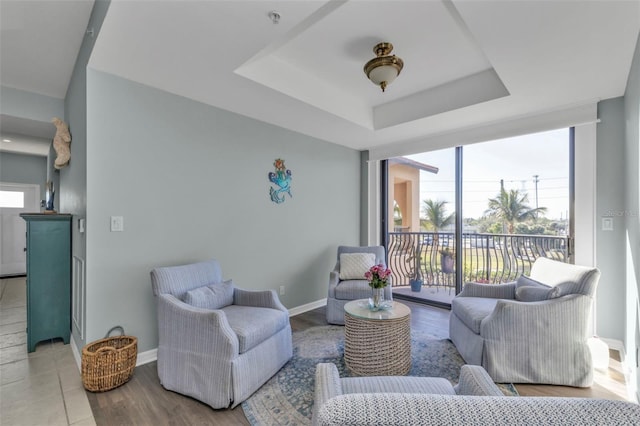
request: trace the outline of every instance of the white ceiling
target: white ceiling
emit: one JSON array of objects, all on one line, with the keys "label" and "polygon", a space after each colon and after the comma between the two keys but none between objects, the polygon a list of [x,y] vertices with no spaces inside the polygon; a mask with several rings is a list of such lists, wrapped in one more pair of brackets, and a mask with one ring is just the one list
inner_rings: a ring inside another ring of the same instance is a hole
[{"label": "white ceiling", "polygon": [[[0,5],[0,85],[64,100],[76,60],[87,26],[94,0],[1,0]],[[5,151],[46,156],[55,132],[55,125],[48,123],[8,116],[3,114],[0,118],[0,151]]]},{"label": "white ceiling", "polygon": [[[495,122],[544,113],[623,95],[640,26],[640,1],[591,0],[525,1],[440,0],[263,1],[161,1],[112,0],[90,61],[90,67],[331,142],[357,149],[368,149]],[[373,46],[380,41],[389,41],[406,64],[400,76],[383,93],[364,76],[363,65],[374,56]],[[12,86],[41,93],[54,93],[54,82],[45,90],[42,80],[19,79],[28,65],[18,59],[7,65]],[[2,84],[5,85],[5,21],[3,16]],[[30,48],[26,40],[10,40],[13,50]],[[282,15],[279,23],[274,25],[267,15],[273,9]],[[40,34],[43,27],[34,24],[31,32]],[[38,39],[58,37],[55,30]],[[68,76],[58,75],[66,89]],[[47,3],[77,4],[52,0]]]}]

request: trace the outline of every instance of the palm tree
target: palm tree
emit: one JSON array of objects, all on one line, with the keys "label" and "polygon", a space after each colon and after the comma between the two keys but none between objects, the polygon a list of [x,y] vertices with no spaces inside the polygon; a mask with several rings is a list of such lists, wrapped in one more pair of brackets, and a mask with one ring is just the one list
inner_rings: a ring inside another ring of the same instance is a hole
[{"label": "palm tree", "polygon": [[547,209],[545,207],[533,208],[529,207],[527,194],[521,194],[516,188],[508,192],[502,187],[500,193],[497,197],[489,199],[488,208],[484,214],[501,220],[508,225],[508,234],[514,234],[515,225],[528,219],[536,219],[538,213],[545,213]]},{"label": "palm tree", "polygon": [[447,215],[446,208],[447,201],[426,199],[428,200],[423,200],[424,204],[422,210],[428,224],[430,224],[434,231],[437,232],[441,229],[453,223],[455,217],[454,213]]}]

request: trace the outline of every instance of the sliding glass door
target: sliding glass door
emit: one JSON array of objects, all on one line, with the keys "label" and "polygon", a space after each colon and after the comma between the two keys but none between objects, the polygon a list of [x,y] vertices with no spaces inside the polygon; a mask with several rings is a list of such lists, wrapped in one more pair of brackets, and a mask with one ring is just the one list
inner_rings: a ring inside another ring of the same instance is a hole
[{"label": "sliding glass door", "polygon": [[465,146],[463,173],[463,209],[465,222],[464,281],[474,281],[497,283],[512,281],[522,274],[528,274],[534,260],[539,257],[547,257],[567,262],[567,238],[569,231],[569,128],[556,131],[541,133]]},{"label": "sliding glass door", "polygon": [[511,281],[523,273],[528,273],[534,260],[540,256],[569,261],[570,160],[570,128],[390,159],[386,161],[387,221],[386,236],[389,265],[393,271],[393,296],[418,299],[434,305],[447,306],[466,281],[497,283]]},{"label": "sliding glass door", "polygon": [[419,292],[419,297],[435,304],[449,305],[451,299],[456,293],[455,247],[456,177],[456,148],[443,150],[387,160],[389,209],[388,217],[394,219],[389,221],[387,246],[389,265],[393,272],[394,295],[414,296]]}]

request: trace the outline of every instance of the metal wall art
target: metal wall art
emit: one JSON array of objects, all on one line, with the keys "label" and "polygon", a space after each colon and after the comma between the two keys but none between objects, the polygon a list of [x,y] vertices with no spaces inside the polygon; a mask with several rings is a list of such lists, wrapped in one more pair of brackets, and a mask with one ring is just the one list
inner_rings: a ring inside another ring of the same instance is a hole
[{"label": "metal wall art", "polygon": [[274,163],[275,172],[268,172],[268,180],[277,186],[277,189],[271,186],[269,190],[271,201],[278,204],[285,202],[285,193],[292,197],[290,185],[291,184],[292,174],[290,169],[286,169],[283,159],[277,158]]}]

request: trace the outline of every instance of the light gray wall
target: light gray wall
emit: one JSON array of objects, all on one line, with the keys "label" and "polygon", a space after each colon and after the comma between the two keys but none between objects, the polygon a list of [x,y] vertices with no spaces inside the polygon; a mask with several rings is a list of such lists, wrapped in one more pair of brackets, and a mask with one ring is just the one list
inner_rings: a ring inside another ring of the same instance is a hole
[{"label": "light gray wall", "polygon": [[[87,69],[87,338],[91,340],[102,337],[110,327],[121,323],[127,332],[139,338],[139,351],[146,351],[157,346],[156,312],[148,273],[153,267],[179,264],[213,258],[221,262],[224,278],[233,278],[237,286],[250,289],[275,289],[284,285],[287,293],[280,298],[289,309],[326,298],[329,272],[334,265],[337,246],[341,244],[358,245],[360,230],[360,152],[295,133],[94,70]],[[267,174],[274,170],[273,161],[281,157],[293,174],[292,189],[293,196],[280,205],[270,201]],[[109,232],[110,219],[112,215],[124,216],[124,232]]]},{"label": "light gray wall", "polygon": [[625,345],[630,363],[635,364],[636,380],[636,389],[640,389],[640,371],[637,364],[637,352],[640,345],[640,312],[639,308],[640,280],[640,176],[639,168],[640,156],[640,36],[639,36],[626,90],[624,99],[625,115],[625,145],[624,149],[625,163],[625,178],[626,184],[624,225],[626,229],[625,242],[627,256],[626,275],[625,279],[626,287],[626,319]]},{"label": "light gray wall", "polygon": [[47,157],[20,154],[8,152],[0,152],[0,182],[34,184],[40,185],[40,199],[44,199],[44,189],[47,178]]},{"label": "light gray wall", "polygon": [[62,118],[64,115],[64,100],[8,87],[0,86],[0,97],[2,101],[0,104],[0,114],[49,123],[53,117],[58,117]]},{"label": "light gray wall", "polygon": [[[87,106],[86,67],[101,26],[110,4],[109,0],[96,0],[87,26],[95,31],[93,36],[86,34],[77,58],[65,100],[65,120],[68,124],[72,139],[71,148],[71,159],[69,165],[60,171],[60,189],[59,193],[60,205],[60,211],[73,215],[72,231],[72,255],[82,261],[86,261],[86,233],[79,232],[78,221],[86,218],[87,192],[87,143],[86,114]],[[83,337],[84,331],[77,328],[76,323],[72,321],[72,333],[79,346],[79,352],[88,341]],[[83,327],[82,320],[78,326]],[[81,317],[87,317],[85,312]]]},{"label": "light gray wall", "polygon": [[[601,336],[622,341],[624,337],[624,310],[620,308],[625,305],[625,238],[624,219],[615,214],[624,210],[625,202],[624,147],[625,143],[624,126],[624,106],[623,97],[603,101],[598,104],[598,115],[600,122],[597,127],[596,188],[596,263],[602,274],[598,285],[596,306],[597,324],[596,333]],[[602,231],[602,217],[612,217],[614,231]]]}]

